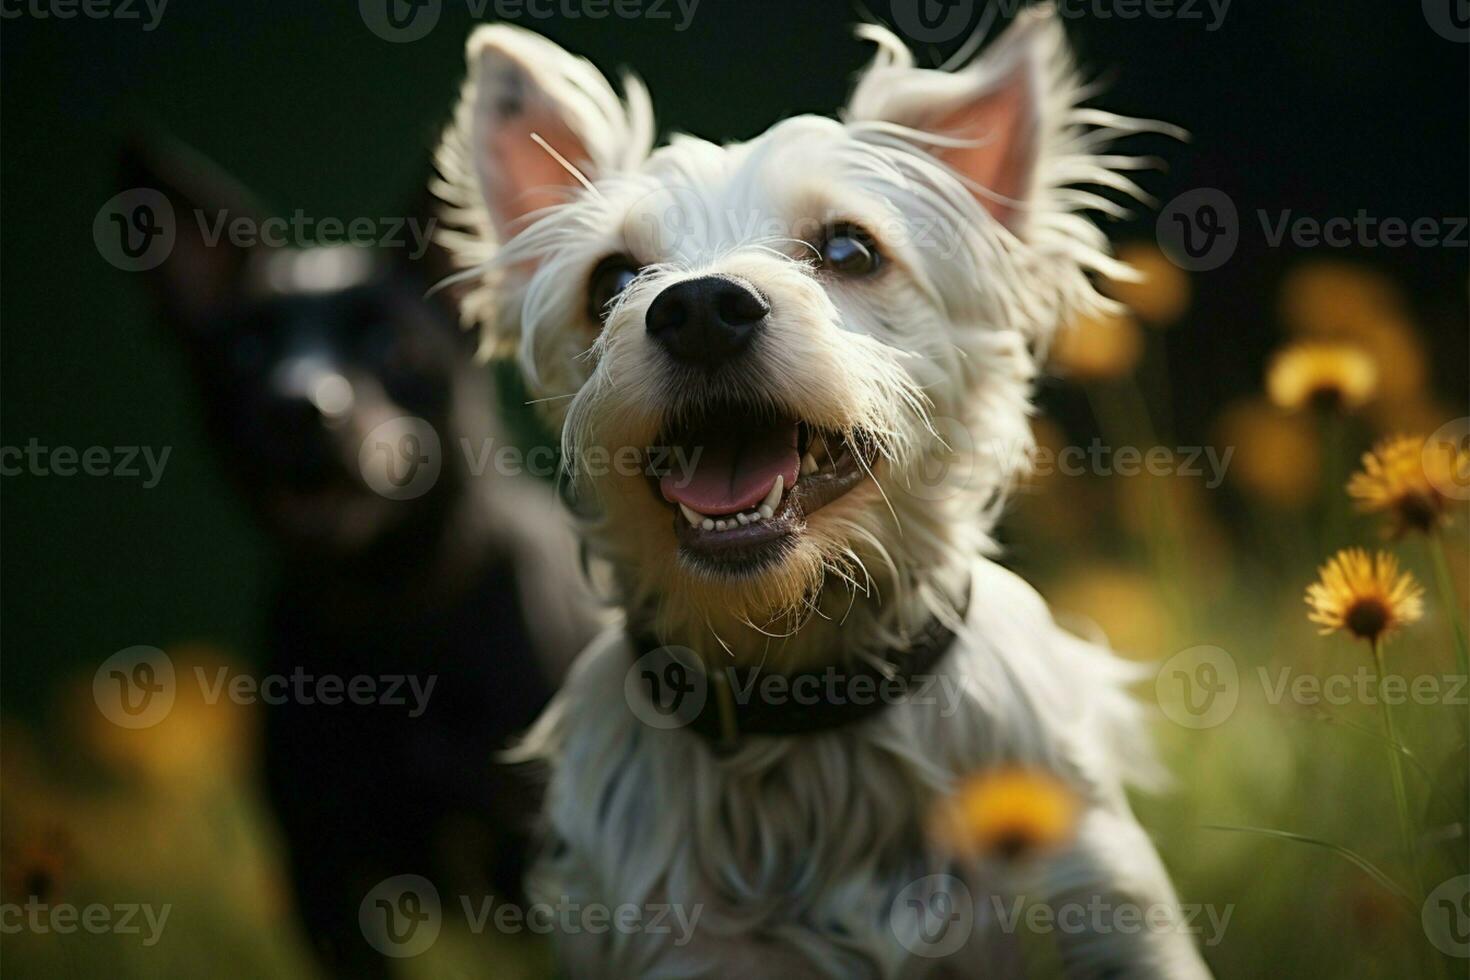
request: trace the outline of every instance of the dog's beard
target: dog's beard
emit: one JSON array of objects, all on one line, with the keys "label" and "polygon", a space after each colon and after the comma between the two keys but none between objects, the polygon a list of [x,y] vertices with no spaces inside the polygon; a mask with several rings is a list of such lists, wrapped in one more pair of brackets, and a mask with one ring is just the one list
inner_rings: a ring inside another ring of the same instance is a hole
[{"label": "dog's beard", "polygon": [[700,649],[751,648],[764,640],[792,637],[819,621],[840,622],[856,602],[885,593],[898,574],[894,556],[883,542],[895,535],[897,526],[876,485],[865,483],[806,519],[797,534],[779,544],[768,559],[735,575],[681,554],[676,525],[681,518],[653,494],[642,477],[613,476],[597,482],[588,489],[598,497],[601,513],[590,530],[598,552],[609,560],[621,582],[625,605],[640,626],[670,640]]},{"label": "dog's beard", "polygon": [[[953,534],[959,502],[916,498],[908,490],[936,443],[925,413],[906,408],[900,397],[877,439],[866,429],[848,429],[854,438],[872,439],[872,461],[856,485],[801,519],[798,528],[753,566],[736,570],[714,566],[680,544],[682,512],[659,494],[655,481],[643,472],[575,476],[581,509],[592,516],[589,532],[595,553],[607,559],[619,582],[622,602],[638,626],[702,652],[759,657],[776,642],[783,651],[819,645],[856,612],[860,619],[876,616],[881,605],[900,613],[907,590],[921,577],[920,572],[948,559],[947,548],[963,546]],[[570,458],[584,458],[593,447],[653,445],[644,435],[616,431],[611,421],[636,415],[599,407],[628,389],[610,383],[606,389],[590,386],[567,420]],[[580,425],[584,419],[604,424]]]}]

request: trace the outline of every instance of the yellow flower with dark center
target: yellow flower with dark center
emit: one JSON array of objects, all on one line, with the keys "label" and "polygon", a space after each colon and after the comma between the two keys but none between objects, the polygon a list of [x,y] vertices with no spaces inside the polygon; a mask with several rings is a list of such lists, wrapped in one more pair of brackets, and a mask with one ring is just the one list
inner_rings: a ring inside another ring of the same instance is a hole
[{"label": "yellow flower with dark center", "polygon": [[1065,846],[1074,834],[1079,806],[1075,793],[1055,777],[1038,771],[1007,768],[980,773],[962,780],[953,795],[942,802],[935,817],[935,836],[959,854],[975,857],[996,857],[1009,862],[1034,856]]},{"label": "yellow flower with dark center", "polygon": [[1397,559],[1391,554],[1381,551],[1371,558],[1363,548],[1341,550],[1320,568],[1318,581],[1308,587],[1305,598],[1310,609],[1309,620],[1321,626],[1320,633],[1326,635],[1341,630],[1371,642],[1421,618],[1423,590],[1408,572],[1400,573]]},{"label": "yellow flower with dark center", "polygon": [[1428,381],[1428,356],[1401,289],[1381,271],[1351,263],[1319,259],[1290,271],[1283,283],[1281,316],[1290,331],[1301,339],[1351,344],[1363,350],[1372,360],[1378,372],[1373,409],[1374,416],[1402,414],[1404,403],[1422,400]]},{"label": "yellow flower with dark center", "polygon": [[1281,408],[1294,411],[1312,407],[1336,411],[1347,411],[1360,407],[1371,399],[1377,390],[1378,372],[1374,362],[1361,348],[1349,344],[1308,341],[1294,344],[1278,352],[1269,364],[1266,380],[1267,392],[1272,402]]},{"label": "yellow flower with dark center", "polygon": [[1444,487],[1460,485],[1470,469],[1470,455],[1448,443],[1427,444],[1423,437],[1397,436],[1383,440],[1363,457],[1363,469],[1354,474],[1347,485],[1347,492],[1361,511],[1368,513],[1388,513],[1394,518],[1394,533],[1399,536],[1409,531],[1432,532],[1444,523],[1450,502],[1444,491]]}]

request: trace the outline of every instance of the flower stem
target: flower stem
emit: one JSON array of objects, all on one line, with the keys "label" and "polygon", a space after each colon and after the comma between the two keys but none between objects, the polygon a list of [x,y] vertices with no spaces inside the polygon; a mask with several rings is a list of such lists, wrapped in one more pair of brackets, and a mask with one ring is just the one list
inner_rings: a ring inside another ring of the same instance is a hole
[{"label": "flower stem", "polygon": [[1459,669],[1463,675],[1470,675],[1470,651],[1467,647],[1466,632],[1462,617],[1463,612],[1454,589],[1453,582],[1442,538],[1439,533],[1433,533],[1428,536],[1428,546],[1434,565],[1438,588],[1455,637]]},{"label": "flower stem", "polygon": [[1326,495],[1320,527],[1322,550],[1330,552],[1335,549],[1343,533],[1343,497],[1341,485],[1347,441],[1346,421],[1336,413],[1327,413],[1320,416],[1320,425],[1323,447],[1321,492]]},{"label": "flower stem", "polygon": [[1371,640],[1376,676],[1377,696],[1389,749],[1390,767],[1399,822],[1409,866],[1410,878],[1414,885],[1418,899],[1422,901],[1424,892],[1420,878],[1417,842],[1411,821],[1403,771],[1399,740],[1389,705],[1385,698],[1384,685],[1385,672],[1383,654],[1382,637]]}]

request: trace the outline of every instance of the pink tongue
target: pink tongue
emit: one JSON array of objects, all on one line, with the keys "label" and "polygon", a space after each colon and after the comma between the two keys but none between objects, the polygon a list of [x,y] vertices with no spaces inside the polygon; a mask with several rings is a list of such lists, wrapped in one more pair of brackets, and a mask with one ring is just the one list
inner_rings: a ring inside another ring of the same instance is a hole
[{"label": "pink tongue", "polygon": [[763,501],[777,476],[782,476],[786,489],[794,484],[799,470],[798,427],[793,421],[748,431],[723,431],[694,434],[684,440],[684,456],[692,465],[692,474],[676,464],[670,472],[661,478],[660,487],[665,500],[681,503],[705,515],[720,515],[753,510]]}]

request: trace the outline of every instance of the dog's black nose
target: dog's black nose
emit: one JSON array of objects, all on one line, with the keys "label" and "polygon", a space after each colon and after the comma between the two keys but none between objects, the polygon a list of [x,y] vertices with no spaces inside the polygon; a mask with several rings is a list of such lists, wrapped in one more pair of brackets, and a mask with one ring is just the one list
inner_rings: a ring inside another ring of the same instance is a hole
[{"label": "dog's black nose", "polygon": [[683,363],[714,367],[741,353],[749,344],[770,312],[770,306],[755,290],[738,280],[722,276],[707,276],[681,282],[665,289],[654,299],[646,314],[646,330],[672,357]]}]

